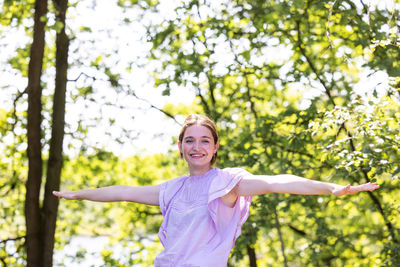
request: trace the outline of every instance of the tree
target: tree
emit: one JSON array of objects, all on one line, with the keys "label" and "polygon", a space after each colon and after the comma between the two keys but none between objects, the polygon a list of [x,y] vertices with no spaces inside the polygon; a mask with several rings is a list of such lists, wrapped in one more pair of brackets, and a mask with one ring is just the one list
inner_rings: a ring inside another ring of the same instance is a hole
[{"label": "tree", "polygon": [[[161,244],[158,240],[157,234],[162,221],[162,216],[158,207],[125,202],[109,203],[100,203],[85,201],[80,202],[72,201],[64,201],[60,202],[59,223],[56,234],[57,243],[61,248],[75,236],[80,235],[101,236],[109,238],[109,244],[94,255],[97,259],[101,259],[104,266],[129,266],[138,265],[149,266],[153,264],[155,256],[163,250]],[[63,174],[66,178],[63,185],[66,190],[74,190],[119,184],[140,185],[146,185],[157,184],[175,177],[185,175],[186,167],[178,152],[169,155],[159,154],[121,158],[114,154],[103,150],[99,150],[90,155],[82,155],[76,158],[66,161]],[[80,258],[87,259],[91,252],[80,250],[77,255],[72,254],[78,263]],[[56,263],[62,264],[64,259],[60,258]],[[114,248],[120,245],[119,250]]]},{"label": "tree", "polygon": [[[28,89],[19,91],[15,96],[13,111],[2,110],[6,116],[1,123],[3,136],[13,136],[19,140],[10,145],[10,156],[13,160],[12,166],[7,166],[7,159],[3,159],[5,173],[15,173],[10,180],[4,179],[1,184],[4,194],[14,193],[4,201],[8,205],[15,201],[20,201],[20,186],[26,181],[25,215],[27,231],[26,236],[19,226],[8,234],[1,240],[0,244],[4,244],[0,257],[5,266],[26,259],[28,266],[52,266],[54,239],[58,206],[58,199],[52,195],[52,190],[59,190],[61,170],[63,165],[63,142],[65,131],[65,113],[68,60],[69,38],[66,34],[66,13],[68,6],[68,1],[62,1],[54,0],[48,13],[46,1],[36,1],[33,45],[18,49],[16,57],[11,57],[8,63],[24,77],[26,68],[28,73]],[[34,2],[7,2],[1,3],[4,7],[2,24],[17,28],[30,19],[30,12],[19,12],[29,8]],[[27,141],[17,131],[28,127],[28,179],[25,178],[24,170],[17,166],[24,166],[24,154],[19,152],[19,148]],[[48,72],[43,75],[42,71],[52,67],[55,60],[55,80],[54,93],[42,95],[43,88],[48,91],[53,87],[48,80]],[[103,67],[92,62],[94,67],[104,71],[109,83],[117,86],[116,78],[107,66]],[[23,102],[27,93],[28,97],[28,118],[18,112],[19,101]],[[3,219],[8,222],[7,217],[18,218],[19,208],[4,209]],[[56,32],[55,41],[55,46],[50,43],[45,43],[45,32]],[[86,98],[88,87],[84,86],[74,100],[80,97]],[[17,253],[10,252],[10,244],[17,246]],[[54,12],[55,22],[46,26],[47,20],[52,18]],[[10,227],[11,223],[7,223],[3,226],[6,233]],[[22,58],[30,56],[29,67]],[[22,251],[24,240],[27,248],[26,256]],[[83,137],[85,131],[84,126],[79,129]],[[46,170],[45,184],[41,181]],[[83,145],[81,152],[88,148]],[[126,130],[126,135],[131,135],[130,131]],[[9,113],[13,120],[10,124]],[[53,58],[53,51],[55,47],[55,58]],[[48,160],[43,159],[48,153]],[[12,86],[6,87],[11,91]],[[89,30],[85,27],[83,31]]]},{"label": "tree", "polygon": [[[52,266],[54,239],[58,201],[51,193],[54,190],[58,190],[62,165],[62,152],[64,132],[65,95],[67,79],[68,55],[68,38],[65,32],[65,15],[69,1],[55,1],[57,23],[59,27],[56,44],[57,49],[56,58],[56,82],[53,104],[53,130],[50,145],[50,154],[47,163],[47,177],[45,187],[44,201],[40,200],[43,170],[42,147],[43,138],[42,133],[42,74],[45,46],[45,37],[48,7],[47,1],[35,1],[35,10],[33,40],[30,49],[30,59],[28,69],[28,87],[16,98],[15,102],[26,92],[28,96],[27,127],[28,139],[27,153],[29,164],[26,185],[25,211],[26,229],[25,241],[27,266]],[[8,263],[3,260],[4,265]]]},{"label": "tree", "polygon": [[[252,211],[229,261],[232,266],[291,264],[306,266],[393,264],[399,261],[398,177],[399,85],[398,9],[357,1],[184,1],[163,21],[147,19],[162,16],[157,1],[117,1],[123,9],[119,26],[136,29],[139,21],[147,27],[147,35],[142,40],[154,44],[149,56],[152,64],[140,57],[120,58],[120,42],[110,28],[102,39],[88,25],[79,25],[69,29],[72,50],[69,71],[75,76],[67,82],[71,88],[66,96],[67,105],[77,105],[81,115],[93,106],[98,110],[92,118],[78,118],[65,124],[66,147],[77,153],[65,158],[63,182],[66,189],[122,183],[139,184],[157,183],[162,181],[142,177],[174,177],[184,172],[181,167],[171,170],[168,166],[180,166],[176,157],[140,157],[124,160],[106,151],[109,147],[105,140],[93,146],[88,141],[87,134],[101,124],[106,125],[110,139],[127,146],[138,133],[133,123],[110,116],[110,110],[121,110],[134,117],[139,109],[126,104],[120,99],[142,102],[139,88],[135,88],[127,77],[139,68],[154,66],[154,83],[164,96],[185,90],[194,92],[196,96],[193,105],[167,105],[162,108],[147,102],[146,107],[155,108],[176,121],[191,112],[206,113],[218,123],[221,137],[219,167],[242,166],[255,174],[271,174],[287,172],[312,178],[341,183],[361,183],[375,179],[383,185],[379,191],[346,198],[269,195],[254,198]],[[65,12],[68,2],[54,1],[49,3],[49,13],[39,22],[51,21],[45,30],[49,41],[57,32],[56,47],[48,42],[40,63],[44,70],[29,67],[26,60],[38,43],[19,47],[7,62],[21,79],[36,71],[26,91],[10,82],[5,88],[13,93],[13,104],[11,110],[0,108],[0,149],[5,151],[0,160],[1,181],[0,186],[0,259],[4,265],[24,263],[24,240],[35,236],[25,235],[21,205],[24,199],[26,176],[29,171],[29,195],[34,202],[26,203],[44,215],[28,214],[27,221],[37,223],[46,221],[47,241],[32,238],[29,242],[42,242],[43,252],[33,256],[49,260],[52,248],[51,234],[58,203],[49,193],[58,186],[62,160],[63,124],[68,41],[65,35]],[[141,255],[145,248],[139,241],[152,238],[161,219],[156,210],[129,204],[97,206],[80,203],[61,203],[59,227],[56,233],[55,246],[60,249],[76,233],[110,233],[116,224],[129,229],[129,237],[120,232],[114,242],[121,241],[129,252],[118,257],[110,249],[102,253],[105,264],[114,265],[142,263],[146,265],[161,247],[157,243],[146,248],[150,259],[142,260],[127,255]],[[10,29],[26,27],[26,35],[30,36],[33,1],[4,1],[0,21]],[[37,182],[42,165],[47,173],[44,200]],[[28,171],[25,131],[29,123],[29,162],[37,167]],[[54,59],[56,59],[56,85],[53,94],[51,81]],[[105,39],[116,40],[108,49],[96,50]],[[129,169],[135,165],[142,166],[150,162],[157,168],[149,170]],[[24,106],[28,92],[30,105],[27,120]],[[43,228],[30,225],[29,231],[37,234]],[[373,80],[380,75],[385,77],[381,85]],[[69,5],[80,10],[81,1]],[[67,210],[73,210],[74,216],[68,216]],[[120,134],[113,130],[122,125]],[[32,150],[34,144],[42,151]],[[101,217],[97,214],[119,215]]]},{"label": "tree", "polygon": [[[167,95],[172,87],[196,91],[197,103],[202,106],[204,112],[217,121],[222,131],[221,166],[242,165],[257,173],[278,173],[287,172],[318,179],[329,177],[330,181],[341,183],[362,183],[381,178],[384,173],[387,198],[378,192],[368,193],[367,198],[351,204],[362,211],[371,206],[380,219],[374,223],[381,231],[376,232],[374,226],[368,226],[368,220],[357,211],[339,213],[341,229],[331,216],[338,213],[333,209],[341,206],[341,200],[313,198],[300,196],[265,196],[256,199],[254,213],[245,227],[243,236],[230,259],[237,264],[247,253],[251,266],[255,266],[255,249],[266,250],[256,245],[259,238],[270,248],[281,248],[276,251],[267,250],[269,257],[277,258],[287,266],[289,261],[302,265],[361,264],[365,258],[378,264],[386,260],[378,254],[385,249],[383,244],[367,256],[358,247],[360,233],[352,225],[353,221],[345,215],[356,217],[359,225],[363,225],[371,245],[382,239],[397,251],[399,239],[398,221],[394,219],[392,186],[387,184],[395,183],[398,171],[396,164],[399,158],[394,133],[399,116],[392,116],[398,109],[398,65],[392,60],[399,55],[398,36],[397,8],[386,10],[378,6],[366,6],[363,2],[343,1],[320,2],[316,1],[236,1],[230,2],[188,1],[176,9],[177,17],[158,25],[150,25],[148,32],[153,43],[152,58],[161,62],[155,78],[160,89]],[[378,93],[378,86],[366,93],[354,91],[362,71],[375,75],[381,71],[392,77],[393,83],[385,85],[384,91]],[[383,127],[391,120],[397,121],[386,132],[378,132],[376,127],[366,132],[365,120]],[[377,140],[389,140],[383,154],[375,155],[371,147],[377,146]],[[375,116],[366,118],[367,111],[375,105]],[[329,250],[333,245],[336,253],[320,253]],[[301,259],[297,258],[300,243],[302,255]],[[267,258],[259,262],[272,264]],[[392,52],[382,54],[380,49]],[[311,130],[317,125],[321,126],[315,131]],[[388,100],[393,106],[385,105]],[[281,234],[288,231],[293,235]],[[295,236],[301,236],[301,242]]]},{"label": "tree", "polygon": [[40,194],[42,178],[42,131],[41,126],[42,116],[41,111],[42,107],[41,92],[41,74],[45,43],[45,22],[44,18],[47,13],[47,1],[35,1],[35,20],[34,37],[31,49],[31,58],[29,66],[28,83],[28,136],[28,150],[29,168],[26,188],[25,211],[27,234],[26,238],[27,250],[27,266],[52,266],[54,239],[58,204],[58,200],[52,195],[52,191],[59,189],[61,171],[62,167],[62,154],[64,131],[64,122],[68,59],[68,38],[65,32],[65,18],[68,1],[55,1],[57,23],[62,25],[60,30],[57,34],[56,49],[56,83],[53,104],[53,114],[52,137],[50,143],[50,152],[48,162],[44,199],[41,206],[40,201]]},{"label": "tree", "polygon": [[50,148],[47,166],[47,176],[42,210],[45,218],[42,218],[43,232],[43,245],[42,249],[43,259],[41,266],[52,266],[56,224],[58,209],[58,199],[53,196],[52,191],[59,191],[61,174],[63,163],[63,145],[65,122],[66,88],[67,84],[68,57],[69,39],[66,33],[65,27],[66,23],[66,14],[68,6],[68,0],[54,0],[54,6],[56,10],[56,17],[57,22],[60,26],[56,36],[56,67],[55,90],[53,100],[52,133],[50,143]]},{"label": "tree", "polygon": [[41,266],[43,254],[41,250],[43,246],[42,238],[41,221],[42,223],[40,204],[40,192],[42,177],[42,153],[41,115],[42,105],[41,98],[42,94],[41,79],[43,59],[45,43],[45,21],[41,18],[47,14],[47,1],[39,0],[35,2],[34,35],[31,50],[31,55],[28,70],[28,85],[27,89],[28,97],[28,117],[27,121],[28,141],[28,160],[29,162],[28,175],[26,186],[25,210],[26,228],[27,266]]}]

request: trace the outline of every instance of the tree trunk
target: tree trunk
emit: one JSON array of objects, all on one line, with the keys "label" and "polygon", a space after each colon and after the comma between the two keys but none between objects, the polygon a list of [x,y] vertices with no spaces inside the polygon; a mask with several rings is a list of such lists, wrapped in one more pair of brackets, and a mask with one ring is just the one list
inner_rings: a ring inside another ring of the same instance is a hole
[{"label": "tree trunk", "polygon": [[53,103],[52,126],[52,133],[51,137],[45,189],[45,194],[43,204],[44,223],[43,236],[43,267],[51,267],[52,265],[57,214],[59,201],[52,193],[54,190],[58,191],[60,187],[60,179],[63,162],[63,144],[65,120],[66,89],[67,83],[68,56],[69,40],[65,32],[66,12],[68,5],[68,0],[53,0],[56,11],[57,22],[63,23],[64,27],[57,33],[56,40],[56,68],[55,89]]},{"label": "tree trunk", "polygon": [[28,119],[27,124],[28,146],[27,152],[29,161],[28,178],[26,184],[25,213],[26,223],[26,239],[27,261],[27,266],[41,266],[41,259],[42,255],[41,250],[42,246],[41,241],[41,216],[39,200],[40,196],[40,190],[42,177],[41,134],[41,98],[42,94],[41,81],[42,68],[45,43],[45,28],[46,20],[40,19],[47,14],[47,0],[36,0],[35,4],[34,27],[33,40],[30,53],[30,60],[28,70],[28,85],[27,89],[28,95]]},{"label": "tree trunk", "polygon": [[249,259],[249,266],[252,267],[257,267],[257,261],[256,256],[255,249],[249,245],[246,246]]},{"label": "tree trunk", "polygon": [[[280,242],[281,246],[281,250],[284,261],[284,267],[288,267],[287,257],[286,256],[285,251],[285,247],[283,238],[281,230],[281,226],[279,220],[278,212],[276,208],[276,206],[274,206],[275,224],[275,225],[277,229]],[[275,192],[274,197],[277,203],[279,203],[278,195]]]}]

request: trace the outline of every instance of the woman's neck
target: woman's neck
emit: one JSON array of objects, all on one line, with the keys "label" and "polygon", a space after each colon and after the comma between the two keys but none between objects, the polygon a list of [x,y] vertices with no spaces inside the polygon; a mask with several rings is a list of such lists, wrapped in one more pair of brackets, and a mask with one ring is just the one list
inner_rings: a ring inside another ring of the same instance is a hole
[{"label": "woman's neck", "polygon": [[190,176],[198,176],[202,175],[206,173],[210,170],[212,169],[211,164],[210,166],[200,167],[189,167],[189,172]]}]

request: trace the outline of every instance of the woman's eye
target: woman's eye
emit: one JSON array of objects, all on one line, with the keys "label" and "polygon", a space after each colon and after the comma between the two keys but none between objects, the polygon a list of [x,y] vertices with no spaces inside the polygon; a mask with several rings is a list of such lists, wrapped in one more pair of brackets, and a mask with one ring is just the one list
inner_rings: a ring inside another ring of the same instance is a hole
[{"label": "woman's eye", "polygon": [[192,143],[194,141],[190,140],[186,140],[186,143]]},{"label": "woman's eye", "polygon": [[203,140],[203,143],[207,143],[208,145],[209,141],[210,140]]}]

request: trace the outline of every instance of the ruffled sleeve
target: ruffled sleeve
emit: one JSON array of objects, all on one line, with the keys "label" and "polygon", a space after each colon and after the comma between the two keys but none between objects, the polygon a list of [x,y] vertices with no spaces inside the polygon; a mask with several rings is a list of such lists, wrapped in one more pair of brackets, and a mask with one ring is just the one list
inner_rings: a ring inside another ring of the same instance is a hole
[{"label": "ruffled sleeve", "polygon": [[228,193],[245,177],[253,176],[251,174],[242,168],[226,168],[219,171],[218,175],[213,180],[209,190],[208,207],[209,213],[213,221],[217,231],[221,236],[222,239],[233,238],[232,246],[237,238],[241,233],[241,227],[248,217],[252,198],[251,196],[239,196],[234,206],[230,207],[224,204],[220,198]]}]

